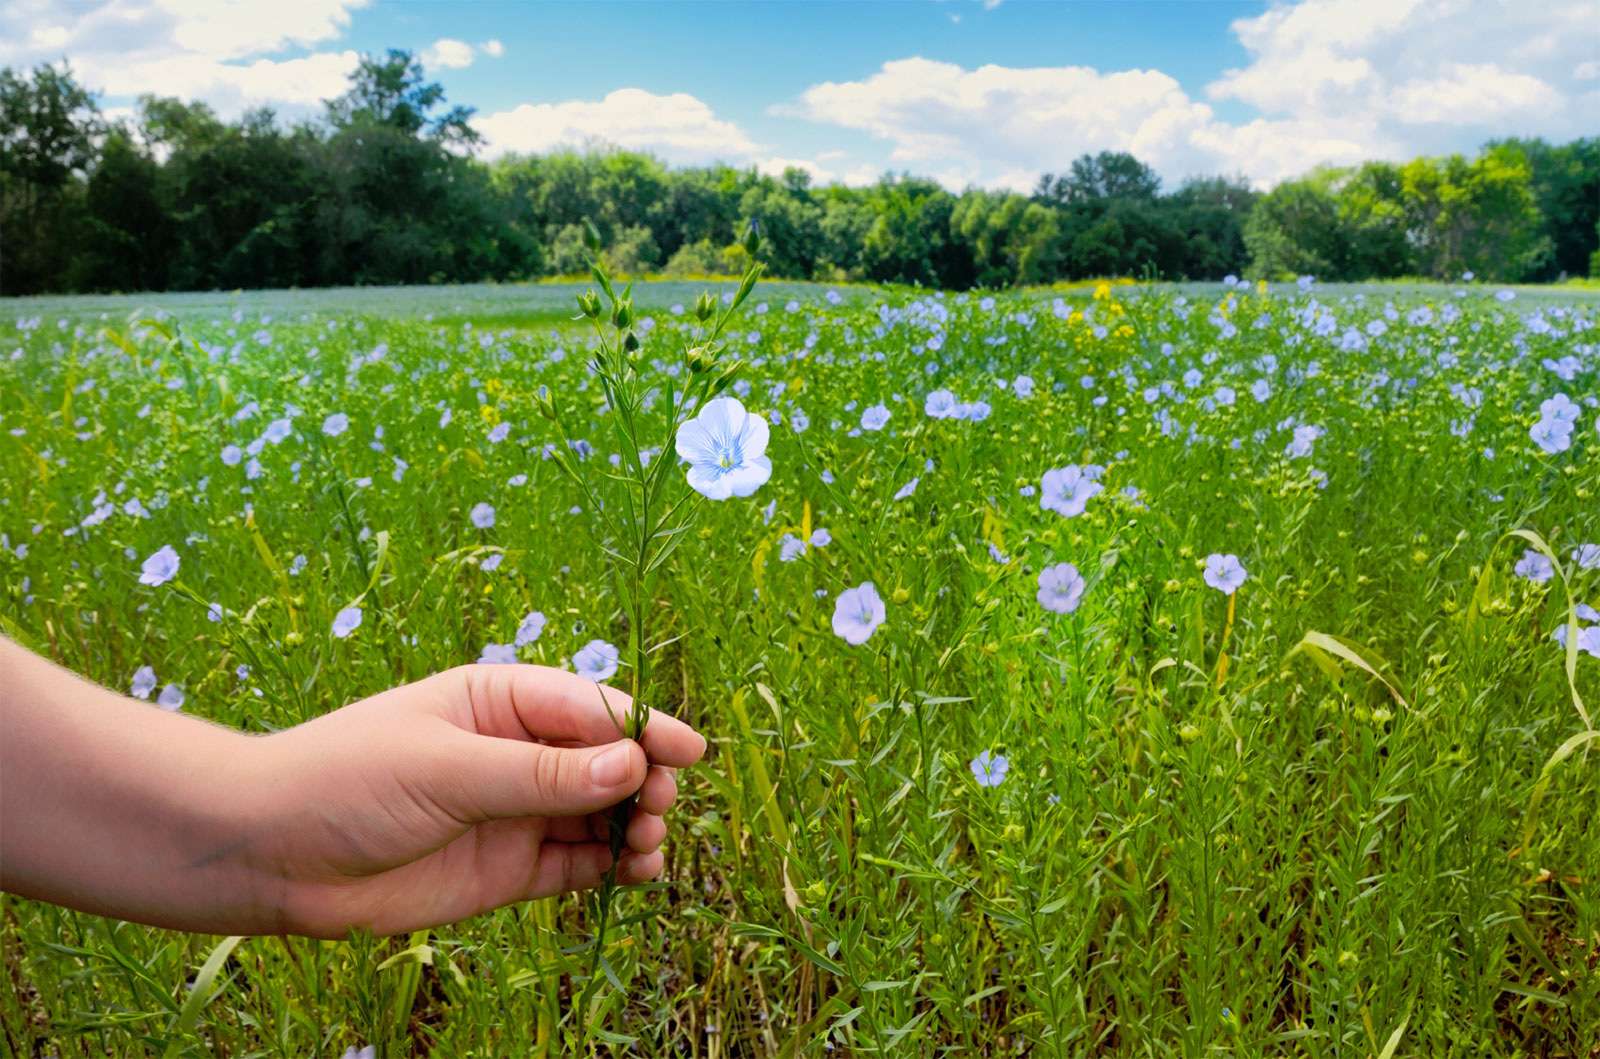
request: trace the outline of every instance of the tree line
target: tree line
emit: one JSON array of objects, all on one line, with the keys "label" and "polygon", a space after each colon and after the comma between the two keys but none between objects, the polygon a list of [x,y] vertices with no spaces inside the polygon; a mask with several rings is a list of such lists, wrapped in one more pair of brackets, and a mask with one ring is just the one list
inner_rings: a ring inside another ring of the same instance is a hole
[{"label": "tree line", "polygon": [[65,64],[0,70],[0,292],[179,290],[519,280],[583,272],[585,220],[601,229],[611,266],[622,273],[727,274],[743,267],[740,233],[758,223],[770,274],[786,278],[880,281],[962,290],[1115,275],[1178,279],[1313,274],[1330,281],[1418,275],[1449,280],[1469,271],[1486,280],[1539,281],[1600,273],[1600,136],[1554,145],[1535,138],[1490,142],[1478,154],[1320,169],[1261,194],[1240,177],[1195,177],[1168,191],[1151,168],[1125,152],[1085,155],[1040,180],[1031,194],[971,189],[955,194],[931,180],[891,173],[867,187],[818,186],[799,168],[775,176],[727,165],[671,168],[648,154],[610,149],[569,150],[480,161],[472,108],[452,105],[412,53],[363,56],[344,95],[326,102],[320,118],[287,124],[265,108],[226,122],[204,103],[146,95],[132,117],[109,119]]}]

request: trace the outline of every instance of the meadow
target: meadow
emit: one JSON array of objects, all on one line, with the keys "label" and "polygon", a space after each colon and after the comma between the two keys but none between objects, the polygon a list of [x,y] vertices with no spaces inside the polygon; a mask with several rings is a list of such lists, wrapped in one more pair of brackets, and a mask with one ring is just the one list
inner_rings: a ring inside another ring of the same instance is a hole
[{"label": "meadow", "polygon": [[[995,295],[762,283],[731,326],[725,355],[744,364],[730,392],[769,422],[772,476],[750,496],[703,502],[652,600],[673,711],[712,740],[706,762],[684,775],[661,885],[624,897],[591,1039],[598,1054],[658,1056],[1017,1055],[1590,1056],[1600,1055],[1600,736],[1594,728],[1600,644],[1600,302],[1591,293],[1463,286],[1326,288],[1312,283],[1099,286]],[[502,287],[11,300],[0,308],[0,630],[104,685],[249,731],[271,732],[448,666],[509,658],[567,668],[590,642],[626,643],[628,618],[598,514],[555,457],[601,469],[616,450],[569,287]],[[576,897],[533,902],[405,938],[223,940],[166,932],[3,897],[0,1027],[11,1055],[561,1055],[574,995],[587,986],[590,921]],[[669,385],[698,284],[639,287],[642,376]],[[186,591],[139,583],[142,562],[172,547]],[[567,444],[538,413],[539,394],[559,395],[578,427]],[[851,594],[870,581],[882,615]]]}]

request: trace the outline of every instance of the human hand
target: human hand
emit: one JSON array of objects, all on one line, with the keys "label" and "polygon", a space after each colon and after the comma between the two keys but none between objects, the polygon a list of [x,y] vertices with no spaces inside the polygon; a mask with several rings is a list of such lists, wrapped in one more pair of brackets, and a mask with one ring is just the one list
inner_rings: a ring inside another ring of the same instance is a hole
[{"label": "human hand", "polygon": [[622,739],[618,726],[632,704],[627,696],[567,672],[531,665],[467,665],[376,695],[291,729],[256,740],[251,772],[263,782],[269,805],[254,814],[260,831],[237,855],[246,860],[280,931],[337,939],[358,926],[386,935],[454,921],[509,903],[598,885],[611,863],[608,808],[638,792],[617,874],[621,883],[651,880],[662,868],[663,815],[676,797],[675,770],[697,762],[706,741],[685,723],[653,711],[641,742]]}]

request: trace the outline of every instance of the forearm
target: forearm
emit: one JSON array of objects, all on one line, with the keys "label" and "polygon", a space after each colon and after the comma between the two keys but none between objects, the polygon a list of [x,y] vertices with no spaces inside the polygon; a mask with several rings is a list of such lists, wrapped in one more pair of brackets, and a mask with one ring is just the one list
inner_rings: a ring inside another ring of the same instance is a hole
[{"label": "forearm", "polygon": [[259,795],[265,788],[260,740],[190,717],[169,713],[97,687],[0,638],[0,888],[90,912],[173,928],[216,933],[272,932],[278,928],[273,881],[254,866],[250,851],[268,840],[271,827]]}]

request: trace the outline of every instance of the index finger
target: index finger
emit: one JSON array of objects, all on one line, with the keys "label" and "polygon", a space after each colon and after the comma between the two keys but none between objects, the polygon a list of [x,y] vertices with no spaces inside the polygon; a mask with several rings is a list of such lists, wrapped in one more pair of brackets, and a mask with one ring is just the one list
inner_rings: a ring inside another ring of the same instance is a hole
[{"label": "index finger", "polygon": [[[458,725],[481,734],[526,740],[569,741],[590,745],[610,743],[626,737],[625,725],[633,704],[629,694],[564,670],[534,665],[479,664],[459,667],[440,676],[452,679],[458,711],[451,717]],[[691,726],[667,714],[652,708],[640,743],[652,763],[682,768],[696,763],[705,751],[706,741]]]}]

